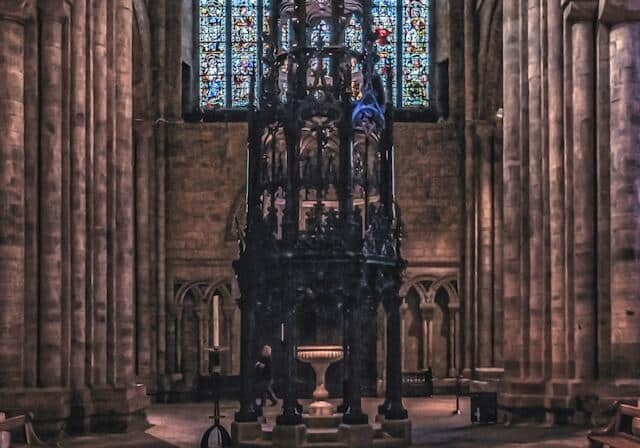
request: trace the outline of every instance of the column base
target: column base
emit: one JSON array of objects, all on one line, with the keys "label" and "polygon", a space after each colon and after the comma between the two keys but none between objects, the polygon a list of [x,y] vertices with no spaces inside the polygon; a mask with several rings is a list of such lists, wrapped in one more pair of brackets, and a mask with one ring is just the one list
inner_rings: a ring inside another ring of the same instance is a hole
[{"label": "column base", "polygon": [[292,448],[296,448],[300,447],[305,443],[306,433],[306,426],[302,424],[294,425],[283,425],[277,424],[273,430],[273,447]]},{"label": "column base", "polygon": [[355,425],[345,424],[340,424],[338,431],[338,440],[346,445],[350,448],[369,448],[373,446],[373,442],[374,432],[372,427],[367,424],[359,424]]},{"label": "column base", "polygon": [[261,434],[261,424],[257,422],[243,422],[235,421],[231,423],[231,436],[234,448],[238,446],[243,442],[254,441],[260,438]]},{"label": "column base", "polygon": [[404,439],[406,446],[410,446],[412,442],[412,424],[409,419],[399,420],[388,420],[383,417],[385,416],[380,416],[381,418],[376,420],[380,421],[383,431],[395,438]]},{"label": "column base", "polygon": [[276,426],[297,426],[302,424],[302,415],[298,411],[297,406],[295,412],[286,412],[276,417]]},{"label": "column base", "polygon": [[39,437],[43,439],[50,439],[59,437],[65,429],[67,421],[71,414],[70,390],[61,388],[28,388],[24,389],[0,389],[0,409],[9,416],[31,412],[34,416],[34,428]]},{"label": "column base", "polygon": [[385,419],[390,420],[404,420],[408,419],[408,411],[406,410],[401,402],[384,402],[378,409],[379,414],[383,415]]},{"label": "column base", "polygon": [[91,431],[91,417],[94,413],[94,407],[90,389],[80,389],[71,392],[70,415],[67,426],[66,431],[71,434],[79,434],[86,433]]},{"label": "column base", "polygon": [[349,411],[344,413],[342,418],[342,422],[344,425],[357,426],[364,425],[368,425],[368,415],[363,413],[362,411]]},{"label": "column base", "polygon": [[143,385],[135,385],[133,386],[119,386],[95,388],[91,390],[91,397],[93,401],[93,412],[91,419],[90,428],[92,432],[125,432],[132,429],[145,429],[149,427],[144,410],[151,403]]},{"label": "column base", "polygon": [[242,405],[240,410],[234,414],[234,421],[240,423],[252,423],[257,422],[260,413],[258,411],[255,407],[242,407]]},{"label": "column base", "polygon": [[499,401],[500,412],[505,418],[507,423],[516,422],[529,422],[553,424],[565,424],[569,423],[586,426],[599,426],[607,423],[609,417],[606,412],[612,403],[619,400],[626,401],[636,398],[640,395],[640,380],[608,380],[594,381],[559,379],[554,379],[548,382],[516,380],[504,381],[500,384]]},{"label": "column base", "polygon": [[123,432],[131,429],[148,427],[144,410],[150,403],[142,384],[128,387],[116,387],[106,386],[101,388],[72,390],[65,388],[0,389],[0,408],[10,414],[33,413],[34,428],[39,437],[45,439],[56,438],[66,431],[71,433],[98,432]]}]

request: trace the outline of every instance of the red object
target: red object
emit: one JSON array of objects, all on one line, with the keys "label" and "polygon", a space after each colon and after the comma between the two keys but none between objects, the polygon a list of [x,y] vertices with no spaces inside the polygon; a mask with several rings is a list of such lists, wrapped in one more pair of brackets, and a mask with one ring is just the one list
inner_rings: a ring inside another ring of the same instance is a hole
[{"label": "red object", "polygon": [[386,45],[388,42],[387,38],[392,33],[388,30],[383,28],[379,28],[375,30],[377,35],[376,43],[380,45]]}]

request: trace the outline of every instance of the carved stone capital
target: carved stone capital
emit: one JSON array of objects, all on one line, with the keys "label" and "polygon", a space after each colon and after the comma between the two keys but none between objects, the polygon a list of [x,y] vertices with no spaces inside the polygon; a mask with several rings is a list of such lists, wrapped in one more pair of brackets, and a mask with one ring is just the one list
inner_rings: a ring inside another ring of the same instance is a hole
[{"label": "carved stone capital", "polygon": [[583,21],[592,21],[597,17],[598,7],[598,0],[563,0],[562,4],[565,20],[570,22]]},{"label": "carved stone capital", "polygon": [[9,20],[23,22],[29,18],[33,17],[35,12],[35,0],[0,0],[0,20]]},{"label": "carved stone capital", "polygon": [[420,303],[420,308],[421,314],[423,319],[429,321],[433,320],[436,305],[433,303],[422,303],[421,305]]},{"label": "carved stone capital", "polygon": [[74,0],[38,0],[38,9],[42,18],[46,20],[59,21],[65,20],[68,16]]},{"label": "carved stone capital", "polygon": [[599,5],[599,20],[610,25],[620,24],[619,23],[640,21],[640,1],[636,0],[600,0]]}]

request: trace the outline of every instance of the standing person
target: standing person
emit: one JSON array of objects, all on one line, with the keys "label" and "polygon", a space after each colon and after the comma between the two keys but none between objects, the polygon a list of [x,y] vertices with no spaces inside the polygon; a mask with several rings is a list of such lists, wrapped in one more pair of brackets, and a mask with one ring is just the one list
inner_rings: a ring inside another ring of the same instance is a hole
[{"label": "standing person", "polygon": [[263,407],[267,398],[271,401],[271,406],[277,405],[277,398],[274,393],[272,388],[273,384],[272,369],[271,367],[272,363],[272,349],[269,345],[265,345],[262,349],[260,358],[256,363],[256,378],[260,386],[260,407]]}]

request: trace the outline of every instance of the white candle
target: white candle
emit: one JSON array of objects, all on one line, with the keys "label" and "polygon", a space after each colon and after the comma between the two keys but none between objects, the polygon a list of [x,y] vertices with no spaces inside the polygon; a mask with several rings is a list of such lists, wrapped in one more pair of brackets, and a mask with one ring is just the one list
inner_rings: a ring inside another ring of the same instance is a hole
[{"label": "white candle", "polygon": [[219,313],[219,296],[214,294],[213,298],[213,302],[212,306],[213,310],[213,347],[218,348],[220,344],[220,336]]},{"label": "white candle", "polygon": [[280,336],[281,342],[284,342],[285,338],[285,324],[283,323],[281,323],[281,334]]}]

